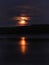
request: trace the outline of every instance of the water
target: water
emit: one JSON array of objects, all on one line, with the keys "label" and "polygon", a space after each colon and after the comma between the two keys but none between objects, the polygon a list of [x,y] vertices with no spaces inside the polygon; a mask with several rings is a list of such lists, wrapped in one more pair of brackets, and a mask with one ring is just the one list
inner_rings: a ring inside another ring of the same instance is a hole
[{"label": "water", "polygon": [[[1,63],[5,64],[3,63],[8,64],[18,64],[19,65],[20,64],[25,65],[23,64],[27,65],[25,64],[31,65],[29,64],[33,65],[31,64],[35,65],[34,64],[36,65],[39,64],[43,65],[41,64],[48,64],[49,63],[48,58],[49,60],[49,40],[47,39],[38,39],[28,38],[28,36],[23,35],[25,36],[20,35],[20,37],[18,34],[16,38],[9,38],[11,37],[7,38],[7,34],[6,36],[5,34],[6,37],[4,38],[0,38],[0,59]],[[31,37],[31,36],[30,35],[30,37]]]}]

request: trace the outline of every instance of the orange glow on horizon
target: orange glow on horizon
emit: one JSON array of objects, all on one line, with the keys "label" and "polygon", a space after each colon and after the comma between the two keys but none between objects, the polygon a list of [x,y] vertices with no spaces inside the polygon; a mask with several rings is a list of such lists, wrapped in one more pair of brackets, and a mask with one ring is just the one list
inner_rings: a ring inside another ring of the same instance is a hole
[{"label": "orange glow on horizon", "polygon": [[18,17],[17,20],[19,20],[18,24],[20,25],[24,25],[28,23],[25,21],[29,19],[26,17]]},{"label": "orange glow on horizon", "polygon": [[24,25],[28,23],[24,20],[21,20],[17,23],[20,25]]},{"label": "orange glow on horizon", "polygon": [[22,16],[14,17],[13,19],[18,21],[18,23],[17,21],[18,25],[23,26],[27,24],[28,24],[28,20],[30,20],[30,17],[21,15]]},{"label": "orange glow on horizon", "polygon": [[21,16],[17,17],[16,16],[16,20],[29,20],[29,17]]}]

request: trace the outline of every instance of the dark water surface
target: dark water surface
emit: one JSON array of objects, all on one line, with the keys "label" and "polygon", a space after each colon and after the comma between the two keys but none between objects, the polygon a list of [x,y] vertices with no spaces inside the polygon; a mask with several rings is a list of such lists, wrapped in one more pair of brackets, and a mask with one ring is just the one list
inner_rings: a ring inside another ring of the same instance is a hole
[{"label": "dark water surface", "polygon": [[[46,65],[48,65],[49,63],[49,39],[44,39],[40,38],[42,39],[38,38],[39,39],[36,38],[32,39],[34,38],[30,38],[26,36],[22,36],[21,34],[21,36],[17,35],[16,38],[10,38],[10,35],[8,39],[6,34],[6,36],[3,37],[5,38],[0,38],[0,63],[4,65],[5,64],[6,65],[10,64],[8,65],[39,65],[37,64],[43,65],[41,64]],[[21,43],[27,44],[23,46],[24,45],[18,45]],[[20,38],[24,37],[24,40]],[[30,35],[30,37],[31,37],[31,36]],[[24,49],[25,49],[25,50],[24,51]]]}]

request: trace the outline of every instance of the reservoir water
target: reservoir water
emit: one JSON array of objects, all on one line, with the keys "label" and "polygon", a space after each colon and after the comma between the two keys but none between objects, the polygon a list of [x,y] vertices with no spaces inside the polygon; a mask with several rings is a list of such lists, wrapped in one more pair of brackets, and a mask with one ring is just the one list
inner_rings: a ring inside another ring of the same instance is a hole
[{"label": "reservoir water", "polygon": [[[46,39],[45,37],[42,39],[41,36],[38,37],[38,36],[37,37],[36,36],[34,37],[34,36],[29,35],[27,36],[27,35],[16,35],[16,34],[14,34],[13,35],[11,34],[11,35],[10,34],[2,34],[2,35],[0,35],[2,37],[0,38],[0,61],[1,61],[1,64],[3,63],[3,64],[5,63],[5,64],[11,64],[12,65],[12,64],[24,65],[25,64],[26,65],[48,64],[49,63],[48,60],[49,59],[49,39]],[[45,35],[46,36],[46,35]],[[15,38],[14,37],[15,37]],[[35,38],[36,37],[36,38]]]}]

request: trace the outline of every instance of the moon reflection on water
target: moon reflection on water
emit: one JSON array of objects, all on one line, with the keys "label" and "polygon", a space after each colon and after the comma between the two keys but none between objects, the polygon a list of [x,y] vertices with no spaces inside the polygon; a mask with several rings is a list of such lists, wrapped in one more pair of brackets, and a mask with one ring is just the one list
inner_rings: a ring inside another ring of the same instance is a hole
[{"label": "moon reflection on water", "polygon": [[21,37],[19,41],[20,52],[23,54],[25,54],[27,50],[27,41],[26,43],[25,37]]}]

